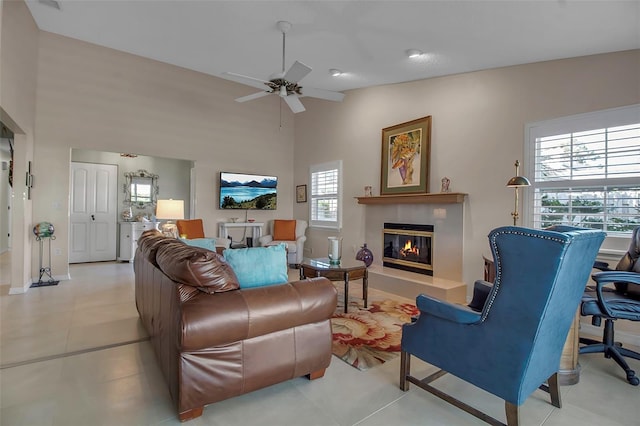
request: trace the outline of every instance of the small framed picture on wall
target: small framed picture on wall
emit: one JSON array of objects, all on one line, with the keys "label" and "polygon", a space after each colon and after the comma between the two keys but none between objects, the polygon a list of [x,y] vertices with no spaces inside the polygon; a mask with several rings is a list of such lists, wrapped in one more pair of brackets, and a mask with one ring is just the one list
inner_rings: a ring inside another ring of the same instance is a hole
[{"label": "small framed picture on wall", "polygon": [[299,185],[297,186],[296,187],[296,202],[299,203],[303,203],[307,202],[307,185]]}]

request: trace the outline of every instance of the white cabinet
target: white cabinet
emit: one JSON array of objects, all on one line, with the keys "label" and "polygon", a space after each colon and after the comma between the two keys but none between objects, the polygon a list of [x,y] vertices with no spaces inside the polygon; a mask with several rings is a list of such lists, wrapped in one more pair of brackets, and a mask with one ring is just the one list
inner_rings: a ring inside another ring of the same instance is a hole
[{"label": "white cabinet", "polygon": [[118,261],[133,261],[133,260],[137,246],[137,242],[142,233],[148,230],[157,229],[157,222],[120,222],[119,235],[119,252]]}]

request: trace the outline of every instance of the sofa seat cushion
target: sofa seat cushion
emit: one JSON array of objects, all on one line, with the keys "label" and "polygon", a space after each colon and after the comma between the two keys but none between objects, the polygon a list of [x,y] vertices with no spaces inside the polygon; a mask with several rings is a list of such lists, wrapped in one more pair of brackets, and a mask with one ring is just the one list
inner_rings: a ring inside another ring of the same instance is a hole
[{"label": "sofa seat cushion", "polygon": [[171,279],[179,283],[195,287],[207,293],[216,293],[239,289],[239,282],[233,270],[223,257],[210,250],[189,246],[175,239],[176,243],[163,244],[158,247],[156,257],[157,264],[161,271]]},{"label": "sofa seat cushion", "polygon": [[265,286],[286,283],[288,280],[288,271],[286,253],[286,249],[284,244],[279,244],[266,247],[262,247],[238,249],[228,249],[223,252],[225,258],[230,264],[238,279],[241,288],[248,288]]},{"label": "sofa seat cushion", "polygon": [[254,288],[217,294],[213,297],[201,293],[182,304],[182,335],[180,345],[180,351],[190,351],[226,345],[239,341],[306,324],[327,321],[335,311],[337,300],[337,290],[324,276],[310,279],[278,285]]}]

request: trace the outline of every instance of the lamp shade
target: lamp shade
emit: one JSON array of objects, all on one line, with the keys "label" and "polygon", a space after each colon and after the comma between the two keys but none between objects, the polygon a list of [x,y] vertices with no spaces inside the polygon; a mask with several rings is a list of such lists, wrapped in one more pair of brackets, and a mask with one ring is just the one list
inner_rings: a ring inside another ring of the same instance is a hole
[{"label": "lamp shade", "polygon": [[510,179],[506,185],[508,187],[518,187],[531,186],[530,182],[526,177],[522,176],[515,176]]},{"label": "lamp shade", "polygon": [[158,200],[156,210],[156,219],[167,219],[169,220],[184,219],[184,200],[176,200],[170,199],[168,200]]}]

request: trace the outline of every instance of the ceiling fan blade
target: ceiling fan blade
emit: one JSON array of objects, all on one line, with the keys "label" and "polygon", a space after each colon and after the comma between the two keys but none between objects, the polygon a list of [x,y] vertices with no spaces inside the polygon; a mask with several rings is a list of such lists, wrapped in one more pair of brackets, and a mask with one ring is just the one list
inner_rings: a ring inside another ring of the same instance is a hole
[{"label": "ceiling fan blade", "polygon": [[297,113],[305,111],[305,108],[299,99],[297,95],[290,95],[283,98],[292,111],[293,113]]},{"label": "ceiling fan blade", "polygon": [[256,99],[272,94],[272,92],[265,91],[263,92],[259,92],[249,95],[235,99],[236,102],[240,102],[240,103]]},{"label": "ceiling fan blade", "polygon": [[345,97],[344,93],[309,87],[304,87],[301,89],[302,95],[300,96],[305,96],[323,99],[325,100],[341,102]]},{"label": "ceiling fan blade", "polygon": [[298,61],[296,61],[289,69],[284,76],[283,79],[291,83],[296,83],[299,81],[312,71],[312,69],[306,65]]},{"label": "ceiling fan blade", "polygon": [[267,81],[255,78],[234,73],[226,72],[221,73],[224,75],[226,79],[234,81],[243,84],[260,89],[265,89],[263,88],[270,83]]}]

